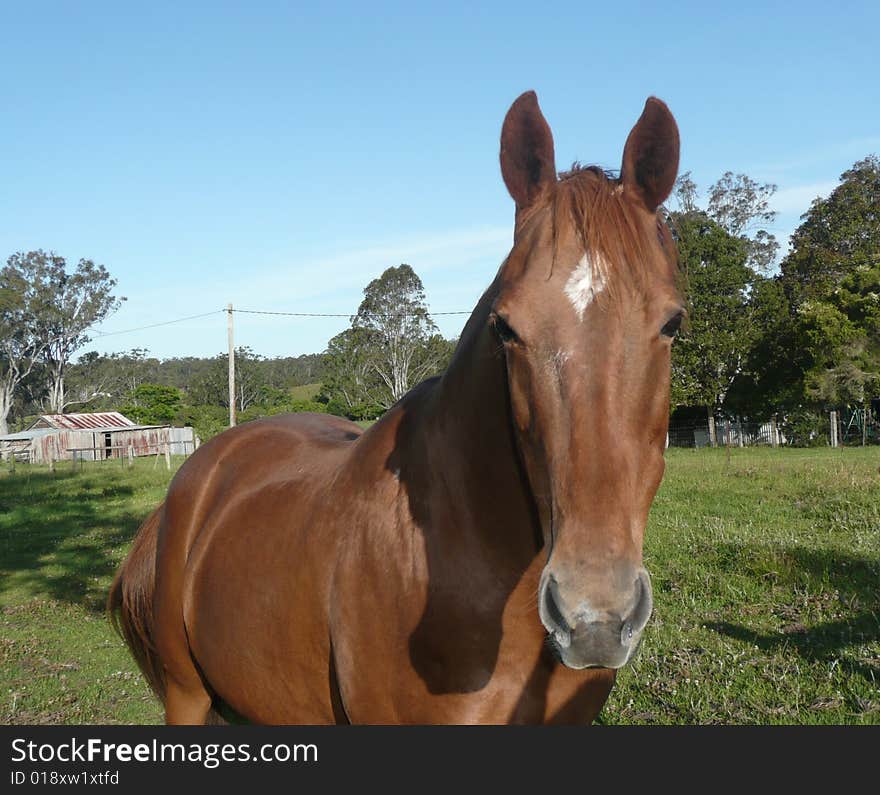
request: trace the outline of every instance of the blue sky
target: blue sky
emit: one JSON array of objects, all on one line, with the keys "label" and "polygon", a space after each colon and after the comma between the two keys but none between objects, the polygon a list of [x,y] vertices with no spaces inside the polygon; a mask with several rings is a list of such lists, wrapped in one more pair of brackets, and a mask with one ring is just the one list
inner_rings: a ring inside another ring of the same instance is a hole
[{"label": "blue sky", "polygon": [[[41,247],[74,261],[85,256],[107,265],[128,302],[99,328],[108,333],[218,310],[231,301],[237,308],[297,312],[355,312],[366,283],[390,266],[408,262],[423,279],[433,312],[470,310],[509,249],[514,211],[498,171],[498,138],[505,111],[522,90],[535,89],[555,137],[558,168],[577,160],[618,168],[624,140],[650,93],[665,99],[678,120],[682,139],[682,165],[704,190],[727,169],[779,184],[774,231],[784,242],[815,195],[826,195],[853,161],[880,150],[880,56],[876,45],[880,3],[738,3],[718,12],[705,3],[555,3],[550,10],[509,1],[472,4],[368,3],[0,3],[0,256]],[[146,346],[156,356],[214,355],[226,347],[226,317],[219,311],[208,317],[131,333],[96,335],[88,348],[111,352]],[[237,315],[236,341],[268,356],[319,352],[347,320]],[[443,334],[457,336],[465,317],[437,317]]]}]

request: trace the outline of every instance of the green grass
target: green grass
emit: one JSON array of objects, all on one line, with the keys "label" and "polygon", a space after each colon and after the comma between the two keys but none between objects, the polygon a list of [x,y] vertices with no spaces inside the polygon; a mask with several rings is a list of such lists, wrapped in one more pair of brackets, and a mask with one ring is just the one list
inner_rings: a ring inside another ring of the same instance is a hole
[{"label": "green grass", "polygon": [[729,461],[724,450],[670,451],[665,481],[653,506],[645,546],[646,565],[653,574],[656,609],[636,661],[623,671],[602,715],[605,723],[880,723],[880,448],[859,449],[789,450],[732,450]]},{"label": "green grass", "polygon": [[291,387],[289,391],[291,398],[298,400],[314,400],[320,392],[322,387],[322,383],[314,383]]},{"label": "green grass", "polygon": [[65,463],[53,475],[44,467],[18,466],[15,474],[0,475],[0,723],[136,723],[161,721],[161,712],[133,664],[126,648],[109,627],[103,612],[107,589],[142,519],[161,500],[171,476],[162,460],[155,468],[152,459],[139,459],[130,471],[110,462],[86,464],[81,471]]},{"label": "green grass", "polygon": [[[880,723],[880,448],[833,450],[731,450],[670,450],[665,481],[653,506],[644,555],[653,577],[656,608],[637,659],[620,674],[600,721],[610,723]],[[87,465],[79,472],[66,465],[53,475],[43,468],[20,466],[15,474],[0,473],[0,723],[141,723],[161,721],[162,715],[125,649],[102,616],[108,584],[142,518],[161,500],[171,474],[141,459],[132,471],[108,463]]]}]

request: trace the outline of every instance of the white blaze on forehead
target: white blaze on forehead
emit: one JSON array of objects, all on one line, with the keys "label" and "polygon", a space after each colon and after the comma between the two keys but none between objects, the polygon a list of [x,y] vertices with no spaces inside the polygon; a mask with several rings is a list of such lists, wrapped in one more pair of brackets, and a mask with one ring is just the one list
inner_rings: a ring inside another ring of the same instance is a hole
[{"label": "white blaze on forehead", "polygon": [[584,312],[594,299],[605,287],[606,282],[601,267],[601,257],[596,264],[586,252],[574,270],[565,286],[564,291],[571,302],[578,316],[579,321],[583,319]]}]

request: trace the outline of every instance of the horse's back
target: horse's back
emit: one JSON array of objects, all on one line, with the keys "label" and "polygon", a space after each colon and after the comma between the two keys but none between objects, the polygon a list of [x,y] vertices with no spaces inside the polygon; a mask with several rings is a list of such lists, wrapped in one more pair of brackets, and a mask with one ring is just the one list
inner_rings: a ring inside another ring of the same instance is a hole
[{"label": "horse's back", "polygon": [[[291,413],[266,417],[226,430],[200,447],[180,470],[193,466],[213,466],[223,457],[234,453],[249,454],[250,460],[255,462],[259,457],[268,458],[277,450],[294,453],[291,444],[330,448],[343,446],[357,439],[364,431],[352,421],[334,415],[313,413]],[[275,462],[281,464],[289,456]]]}]

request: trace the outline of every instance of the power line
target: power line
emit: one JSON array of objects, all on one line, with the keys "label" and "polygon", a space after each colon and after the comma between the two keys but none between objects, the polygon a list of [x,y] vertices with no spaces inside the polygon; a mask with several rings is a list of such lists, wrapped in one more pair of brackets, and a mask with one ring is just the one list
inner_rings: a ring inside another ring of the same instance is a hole
[{"label": "power line", "polygon": [[[117,331],[104,332],[94,328],[92,329],[100,338],[134,332],[202,318],[230,311],[225,308],[199,314]],[[298,317],[352,318],[353,313],[311,313],[240,309],[231,309],[235,313]],[[471,315],[472,310],[464,311],[428,312],[429,316]],[[410,316],[410,313],[393,313],[386,316],[393,317]]]},{"label": "power line", "polygon": [[267,315],[289,316],[302,317],[343,317],[348,318],[352,316],[351,313],[302,313],[275,311],[237,309],[233,308],[231,311],[235,313],[241,313]]},{"label": "power line", "polygon": [[128,329],[109,332],[104,332],[94,329],[95,332],[101,337],[111,336],[133,332],[182,322],[205,317],[227,311],[225,310],[214,310],[209,312],[204,313],[142,326]]},{"label": "power line", "polygon": [[[300,317],[331,317],[350,318],[354,316],[352,313],[304,313],[260,310],[235,309],[231,310],[236,313],[289,316]],[[426,312],[427,315],[432,316],[469,315],[473,312],[470,310],[468,311],[430,312]],[[410,316],[411,313],[389,313],[388,317]]]}]

